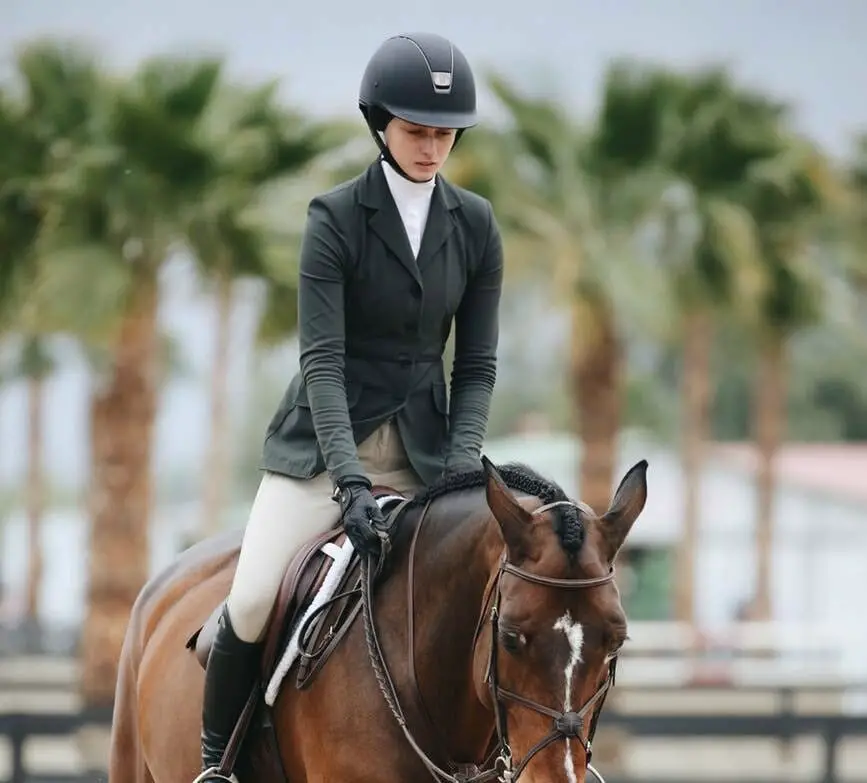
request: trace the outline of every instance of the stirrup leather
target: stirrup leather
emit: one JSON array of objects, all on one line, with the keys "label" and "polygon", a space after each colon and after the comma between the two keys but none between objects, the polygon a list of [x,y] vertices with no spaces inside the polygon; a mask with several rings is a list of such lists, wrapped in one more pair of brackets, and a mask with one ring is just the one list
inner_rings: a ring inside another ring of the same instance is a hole
[{"label": "stirrup leather", "polygon": [[220,783],[240,783],[234,774],[227,776],[220,772],[218,767],[211,767],[205,770],[192,781],[192,783],[212,783],[216,781]]}]

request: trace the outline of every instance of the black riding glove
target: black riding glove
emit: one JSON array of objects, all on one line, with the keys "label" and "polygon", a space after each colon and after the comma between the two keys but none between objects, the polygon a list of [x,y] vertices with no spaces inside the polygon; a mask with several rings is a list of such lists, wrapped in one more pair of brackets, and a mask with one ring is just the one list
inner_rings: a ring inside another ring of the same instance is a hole
[{"label": "black riding glove", "polygon": [[[385,519],[371,492],[369,483],[358,478],[340,483],[334,492],[341,509],[343,525],[346,533],[357,552],[362,555],[378,555],[383,542]],[[382,534],[374,529],[374,525],[378,525]]]}]

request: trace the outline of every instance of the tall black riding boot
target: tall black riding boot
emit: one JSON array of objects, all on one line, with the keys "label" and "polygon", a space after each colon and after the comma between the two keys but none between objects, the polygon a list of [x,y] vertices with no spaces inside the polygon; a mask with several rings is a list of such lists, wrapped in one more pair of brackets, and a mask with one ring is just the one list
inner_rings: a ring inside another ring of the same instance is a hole
[{"label": "tall black riding boot", "polygon": [[194,783],[234,780],[216,772],[233,731],[249,697],[259,670],[261,645],[243,641],[237,637],[231,624],[227,609],[224,604],[220,617],[206,668],[201,735],[203,774],[198,777]]}]

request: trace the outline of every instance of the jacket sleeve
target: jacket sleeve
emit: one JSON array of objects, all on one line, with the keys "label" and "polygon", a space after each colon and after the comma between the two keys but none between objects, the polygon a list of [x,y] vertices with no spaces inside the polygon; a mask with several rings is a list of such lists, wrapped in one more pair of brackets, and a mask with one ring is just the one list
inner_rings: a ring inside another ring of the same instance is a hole
[{"label": "jacket sleeve", "polygon": [[475,273],[469,281],[455,318],[455,351],[450,390],[450,439],[445,461],[445,469],[477,469],[486,433],[491,400],[496,380],[498,339],[499,335],[499,307],[503,275],[503,256],[501,236],[489,203],[487,234],[481,261]]},{"label": "jacket sleeve", "polygon": [[365,473],[359,460],[352,432],[345,387],[345,345],[344,284],[349,262],[348,246],[338,227],[332,212],[320,198],[311,200],[301,251],[299,275],[298,309],[301,374],[305,383],[315,432],[329,475],[334,483],[351,475],[364,477]]}]

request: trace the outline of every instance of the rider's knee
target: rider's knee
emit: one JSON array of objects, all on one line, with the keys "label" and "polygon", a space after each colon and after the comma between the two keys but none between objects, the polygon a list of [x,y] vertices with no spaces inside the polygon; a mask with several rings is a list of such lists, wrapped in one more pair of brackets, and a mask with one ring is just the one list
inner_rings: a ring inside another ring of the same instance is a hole
[{"label": "rider's knee", "polygon": [[265,626],[272,607],[272,601],[251,591],[233,591],[229,596],[226,603],[228,615],[235,633],[242,641],[253,642],[259,639]]}]

